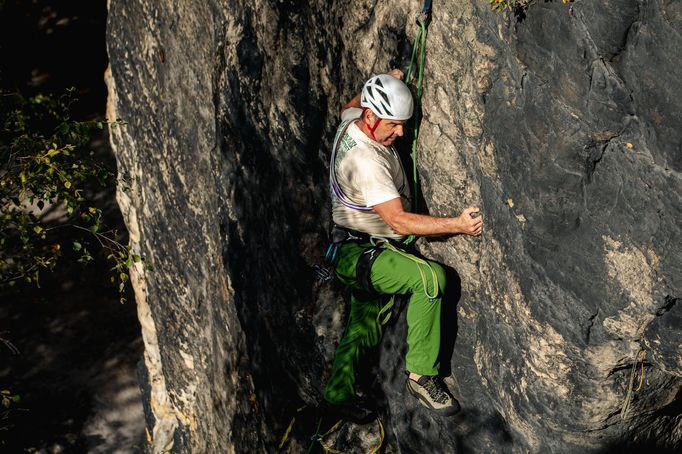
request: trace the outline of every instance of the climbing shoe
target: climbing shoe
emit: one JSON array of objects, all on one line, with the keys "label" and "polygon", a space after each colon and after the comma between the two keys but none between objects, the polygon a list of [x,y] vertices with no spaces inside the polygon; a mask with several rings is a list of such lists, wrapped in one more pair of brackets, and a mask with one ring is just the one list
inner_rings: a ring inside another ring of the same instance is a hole
[{"label": "climbing shoe", "polygon": [[324,409],[324,413],[334,418],[341,419],[358,424],[366,424],[372,421],[376,418],[376,412],[366,401],[359,399],[355,399],[347,403],[341,404],[333,404],[325,401],[323,405]]},{"label": "climbing shoe", "polygon": [[458,402],[451,394],[445,385],[439,377],[431,376],[421,376],[417,382],[409,378],[407,380],[407,388],[410,393],[416,397],[423,406],[443,416],[452,416],[460,410],[460,406]]}]

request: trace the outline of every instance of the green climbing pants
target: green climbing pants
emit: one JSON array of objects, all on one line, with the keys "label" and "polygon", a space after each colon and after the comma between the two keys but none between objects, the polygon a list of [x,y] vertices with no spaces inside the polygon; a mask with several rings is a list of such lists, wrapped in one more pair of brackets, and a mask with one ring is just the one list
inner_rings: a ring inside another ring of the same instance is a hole
[{"label": "green climbing pants", "polygon": [[418,264],[419,258],[405,252],[392,249],[383,249],[376,259],[370,270],[371,283],[376,293],[372,295],[365,292],[356,274],[356,267],[362,253],[371,248],[370,244],[347,242],[340,247],[336,269],[337,278],[353,289],[350,304],[350,312],[345,332],[337,348],[330,377],[325,389],[325,399],[334,404],[341,404],[355,397],[356,367],[363,350],[379,345],[383,332],[381,309],[385,300],[380,295],[410,295],[407,311],[407,341],[408,349],[405,360],[407,371],[429,376],[439,375],[439,362],[441,315],[441,304],[446,282],[445,271],[438,263],[429,261]]}]

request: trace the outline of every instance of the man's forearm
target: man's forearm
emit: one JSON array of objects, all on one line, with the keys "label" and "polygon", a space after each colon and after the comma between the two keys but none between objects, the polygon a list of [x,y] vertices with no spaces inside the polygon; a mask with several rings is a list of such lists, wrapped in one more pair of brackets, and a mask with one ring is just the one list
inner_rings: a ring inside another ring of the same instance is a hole
[{"label": "man's forearm", "polygon": [[406,212],[404,212],[392,220],[391,228],[399,234],[406,235],[412,234],[421,236],[454,234],[463,233],[460,219],[455,217],[437,217]]},{"label": "man's forearm", "polygon": [[470,207],[465,209],[459,217],[437,217],[412,213],[404,211],[399,197],[397,197],[388,201],[373,206],[374,211],[397,233],[403,235],[439,235],[464,234],[477,236],[481,234],[482,220],[477,207]]},{"label": "man's forearm", "polygon": [[348,102],[341,110],[341,112],[345,111],[346,109],[354,107],[361,108],[361,93],[357,95]]}]

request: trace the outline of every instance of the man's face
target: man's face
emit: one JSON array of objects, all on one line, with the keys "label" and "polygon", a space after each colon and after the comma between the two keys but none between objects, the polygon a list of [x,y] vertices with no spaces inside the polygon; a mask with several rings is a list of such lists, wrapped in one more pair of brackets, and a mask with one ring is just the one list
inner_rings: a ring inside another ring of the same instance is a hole
[{"label": "man's face", "polygon": [[[389,146],[393,144],[398,137],[402,137],[404,134],[404,129],[405,121],[401,120],[383,120],[378,124],[377,128],[374,132],[374,136],[375,140],[385,146]],[[371,128],[379,118],[369,109],[365,118],[366,125]]]},{"label": "man's face", "polygon": [[405,121],[399,120],[382,120],[374,132],[375,140],[385,146],[389,146],[393,144],[398,137],[402,137],[404,134],[404,127]]}]

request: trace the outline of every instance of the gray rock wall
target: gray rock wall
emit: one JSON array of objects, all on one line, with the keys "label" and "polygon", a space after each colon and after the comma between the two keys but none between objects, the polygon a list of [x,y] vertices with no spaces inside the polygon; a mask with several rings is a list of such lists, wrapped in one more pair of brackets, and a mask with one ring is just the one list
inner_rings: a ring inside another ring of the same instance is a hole
[{"label": "gray rock wall", "polygon": [[[487,227],[482,238],[421,239],[420,251],[458,270],[462,295],[448,322],[456,340],[448,382],[464,405],[461,415],[448,419],[432,416],[403,396],[404,319],[392,326],[372,360],[379,365],[374,390],[386,428],[386,452],[605,452],[625,447],[678,449],[682,438],[680,321],[682,145],[679,63],[682,44],[682,3],[678,1],[531,2],[522,20],[492,12],[486,1],[436,3],[428,38],[426,80],[418,165],[426,206],[433,215],[454,215],[473,203],[481,206]],[[150,445],[154,452],[272,452],[298,406],[318,400],[345,317],[341,288],[316,284],[310,269],[322,256],[330,217],[326,173],[329,149],[341,105],[358,92],[365,78],[407,61],[419,2],[184,1],[109,1],[109,118],[123,118],[128,125],[110,131],[124,183],[118,197],[134,246],[154,269],[138,264],[132,274],[146,348],[142,371]],[[376,444],[377,428],[346,427],[334,441],[339,449]],[[287,448],[296,453],[309,445],[296,429]],[[629,393],[628,410],[620,416]]]}]

